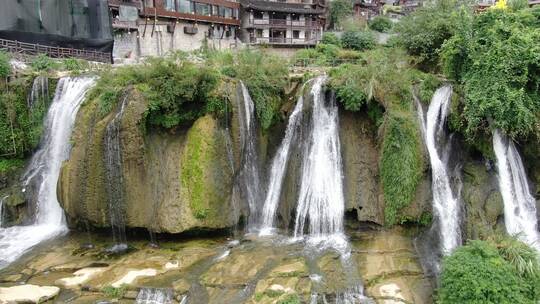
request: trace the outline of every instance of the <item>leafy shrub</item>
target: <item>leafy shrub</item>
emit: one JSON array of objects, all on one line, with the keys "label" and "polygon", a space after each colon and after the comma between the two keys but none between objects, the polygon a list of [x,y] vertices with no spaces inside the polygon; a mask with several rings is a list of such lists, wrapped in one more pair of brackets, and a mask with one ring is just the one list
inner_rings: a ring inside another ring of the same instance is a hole
[{"label": "leafy shrub", "polygon": [[127,285],[123,285],[120,287],[116,288],[112,286],[107,286],[103,287],[101,291],[109,298],[120,299],[123,297],[127,290]]},{"label": "leafy shrub", "polygon": [[6,78],[11,72],[11,68],[9,55],[5,52],[4,51],[0,51],[0,78]]},{"label": "leafy shrub", "polygon": [[404,18],[395,26],[395,30],[399,35],[400,44],[403,45],[410,54],[418,57],[421,63],[434,65],[438,63],[440,49],[445,41],[452,37],[456,32],[461,31],[466,24],[468,19],[472,13],[470,7],[456,0],[437,0],[432,5],[427,5]]},{"label": "leafy shrub", "polygon": [[4,84],[0,83],[0,155],[4,155],[12,158],[23,158],[32,152],[39,142],[41,136],[43,125],[43,121],[54,90],[54,83],[51,81],[49,88],[51,95],[44,98],[48,99],[36,103],[30,110],[27,103],[28,93],[32,83],[32,79],[28,77],[21,77]]},{"label": "leafy shrub", "polygon": [[238,53],[235,63],[236,74],[238,79],[243,81],[248,89],[255,105],[256,114],[263,129],[266,130],[275,122],[279,115],[279,110],[285,96],[284,88],[287,82],[288,68],[285,61],[280,57],[262,52],[255,52],[247,50]]},{"label": "leafy shrub", "polygon": [[390,226],[400,223],[403,221],[400,211],[407,207],[413,199],[418,185],[422,176],[423,168],[423,160],[421,150],[421,140],[416,120],[414,115],[401,113],[398,115],[388,114],[384,126],[385,130],[383,142],[380,169],[381,178],[385,202],[385,223]]},{"label": "leafy shrub", "polygon": [[[501,254],[500,245],[484,241],[471,241],[467,245],[457,249],[451,256],[445,258],[442,265],[441,286],[439,290],[438,299],[440,304],[453,303],[483,303],[487,304],[514,303],[518,304],[525,303],[535,304],[540,298],[537,290],[540,282],[537,277],[533,278],[521,276],[507,259]],[[534,261],[538,270],[538,257]]]},{"label": "leafy shrub", "polygon": [[58,64],[51,58],[44,54],[39,54],[38,56],[34,57],[30,64],[30,65],[34,70],[39,71],[48,71],[58,67]]},{"label": "leafy shrub", "polygon": [[88,62],[81,60],[73,58],[69,58],[62,61],[63,67],[65,69],[69,71],[74,72],[81,73],[84,69],[88,68]]},{"label": "leafy shrub", "polygon": [[24,166],[24,160],[20,159],[6,159],[0,158],[0,174],[9,172],[15,170]]},{"label": "leafy shrub", "polygon": [[360,51],[372,49],[376,46],[376,41],[375,37],[372,32],[366,31],[345,31],[342,37],[342,44],[344,48],[346,48]]},{"label": "leafy shrub", "polygon": [[341,41],[339,37],[334,33],[329,32],[325,32],[322,37],[321,42],[321,43],[326,44],[336,45],[339,46],[341,45]]},{"label": "leafy shrub", "polygon": [[372,19],[369,23],[369,28],[376,31],[385,33],[391,30],[393,26],[393,22],[387,17],[383,16],[376,16],[376,17]]},{"label": "leafy shrub", "polygon": [[463,114],[466,135],[471,140],[485,133],[491,134],[491,128],[497,128],[514,138],[524,138],[538,131],[538,109],[540,105],[540,59],[538,55],[540,42],[540,30],[538,26],[539,15],[528,9],[515,12],[507,10],[492,9],[481,14],[475,15],[470,26],[457,34],[445,43],[442,49],[442,57],[446,74],[463,85]]}]

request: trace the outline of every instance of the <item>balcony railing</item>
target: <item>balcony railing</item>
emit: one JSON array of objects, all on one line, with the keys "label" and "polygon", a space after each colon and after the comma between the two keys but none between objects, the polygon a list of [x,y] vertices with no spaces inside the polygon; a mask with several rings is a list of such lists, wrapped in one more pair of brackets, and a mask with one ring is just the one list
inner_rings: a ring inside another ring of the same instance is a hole
[{"label": "balcony railing", "polygon": [[292,45],[316,45],[319,40],[320,42],[320,38],[309,38],[311,39],[304,38],[296,38],[274,37],[251,37],[250,39],[250,43],[253,44],[269,44]]},{"label": "balcony railing", "polygon": [[292,27],[303,27],[316,28],[321,26],[318,21],[307,20],[303,21],[296,20],[274,19],[249,19],[248,25],[253,26],[259,26]]}]

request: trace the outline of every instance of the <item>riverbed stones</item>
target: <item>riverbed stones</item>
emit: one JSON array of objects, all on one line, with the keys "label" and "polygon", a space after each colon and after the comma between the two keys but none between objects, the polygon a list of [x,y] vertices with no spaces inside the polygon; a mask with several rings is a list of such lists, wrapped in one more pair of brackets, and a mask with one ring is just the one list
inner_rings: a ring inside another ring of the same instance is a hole
[{"label": "riverbed stones", "polygon": [[60,288],[53,286],[40,286],[28,284],[26,285],[21,285],[3,288],[0,287],[0,303],[6,304],[19,303],[40,303],[55,297],[59,294]]}]

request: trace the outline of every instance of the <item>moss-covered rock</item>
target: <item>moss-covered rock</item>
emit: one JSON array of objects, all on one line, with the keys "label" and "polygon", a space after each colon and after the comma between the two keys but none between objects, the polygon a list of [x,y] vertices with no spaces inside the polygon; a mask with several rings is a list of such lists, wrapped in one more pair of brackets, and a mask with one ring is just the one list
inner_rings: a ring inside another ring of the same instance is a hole
[{"label": "moss-covered rock", "polygon": [[[122,207],[127,227],[143,227],[158,232],[178,233],[195,229],[220,229],[234,226],[239,220],[239,208],[232,206],[233,169],[227,153],[227,130],[210,115],[205,116],[197,120],[192,127],[185,129],[177,129],[172,132],[153,130],[146,131],[144,121],[147,101],[135,88],[126,91],[126,108],[121,119],[120,138],[124,200]],[[94,226],[101,227],[109,227],[109,222],[104,159],[104,142],[107,126],[119,109],[105,117],[100,116],[98,102],[88,100],[80,110],[72,137],[74,144],[69,161],[64,164],[59,182],[58,192],[61,203],[66,211],[72,225],[79,225],[87,222]]]},{"label": "moss-covered rock", "polygon": [[502,198],[498,188],[497,178],[494,171],[488,171],[484,165],[480,163],[470,161],[465,163],[463,170],[463,186],[462,197],[466,210],[466,236],[470,239],[475,239],[484,238],[492,234],[498,227],[503,229],[502,225],[504,214],[504,210]]}]

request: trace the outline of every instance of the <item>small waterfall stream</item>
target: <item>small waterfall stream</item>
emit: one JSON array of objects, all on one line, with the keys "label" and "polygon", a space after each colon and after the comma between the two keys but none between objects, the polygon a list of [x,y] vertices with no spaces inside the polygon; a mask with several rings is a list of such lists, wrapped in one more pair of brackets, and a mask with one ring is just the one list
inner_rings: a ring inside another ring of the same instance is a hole
[{"label": "small waterfall stream", "polygon": [[242,165],[239,174],[240,179],[244,196],[248,204],[250,213],[248,223],[248,229],[252,229],[256,227],[260,221],[261,213],[260,205],[262,201],[260,171],[261,173],[258,157],[256,139],[257,138],[254,108],[254,104],[246,86],[241,81],[242,100],[239,118],[240,130],[242,146]]},{"label": "small waterfall stream", "polygon": [[141,288],[139,292],[135,301],[136,304],[170,304],[174,303],[174,294],[172,289],[160,288]]},{"label": "small waterfall stream", "polygon": [[67,230],[63,211],[58,202],[56,191],[57,183],[62,163],[69,157],[71,131],[79,108],[84,99],[86,93],[95,82],[94,78],[82,77],[72,78],[68,77],[60,80],[57,87],[54,99],[49,109],[44,125],[44,130],[40,146],[33,156],[24,177],[24,189],[33,189],[31,200],[36,208],[35,218],[33,224],[28,226],[16,226],[0,230],[0,268],[4,267],[19,257],[32,247],[43,241],[63,233]]},{"label": "small waterfall stream", "polygon": [[124,189],[122,165],[121,128],[122,119],[127,103],[127,98],[123,98],[120,109],[116,114],[114,118],[110,121],[106,129],[105,138],[104,150],[107,184],[108,208],[114,244],[110,251],[115,252],[123,251],[127,249],[127,241],[125,229],[124,208]]},{"label": "small waterfall stream", "polygon": [[291,143],[300,124],[303,106],[303,97],[300,97],[293,111],[290,115],[284,138],[272,162],[269,179],[269,182],[262,212],[262,222],[260,234],[270,234],[274,224],[275,217],[277,210],[282,188],[284,176],[287,168]]},{"label": "small waterfall stream", "polygon": [[536,215],[536,203],[535,199],[531,194],[525,170],[518,151],[515,146],[513,141],[497,130],[493,132],[493,146],[497,161],[499,185],[504,203],[504,208],[505,224],[508,234],[512,235],[516,235],[524,242],[529,244],[540,251],[540,235],[538,231],[538,221]]},{"label": "small waterfall stream", "polygon": [[343,233],[344,201],[342,174],[342,165],[339,136],[338,109],[334,99],[326,100],[323,88],[326,81],[326,76],[319,76],[314,82],[311,92],[313,97],[311,135],[306,140],[304,150],[299,198],[297,208],[294,232],[294,237],[302,237],[306,232],[304,227],[308,224],[307,232],[312,239],[330,240],[329,236],[338,236],[338,239],[344,238]]},{"label": "small waterfall stream", "polygon": [[10,196],[7,196],[0,198],[0,228],[2,228],[4,217],[4,203],[7,199]]},{"label": "small waterfall stream", "polygon": [[418,109],[423,131],[425,141],[430,159],[432,175],[432,184],[433,206],[439,227],[440,250],[442,254],[449,254],[457,247],[461,244],[460,217],[460,210],[459,201],[452,191],[447,165],[448,153],[445,149],[446,137],[444,127],[452,94],[452,86],[443,86],[436,91],[432,99],[427,112],[427,118],[424,118],[424,113],[420,104],[418,102]]},{"label": "small waterfall stream", "polygon": [[37,76],[33,82],[31,91],[27,101],[28,107],[30,109],[35,108],[33,107],[39,103],[45,103],[49,98],[49,85],[48,87],[49,82],[47,76]]}]

